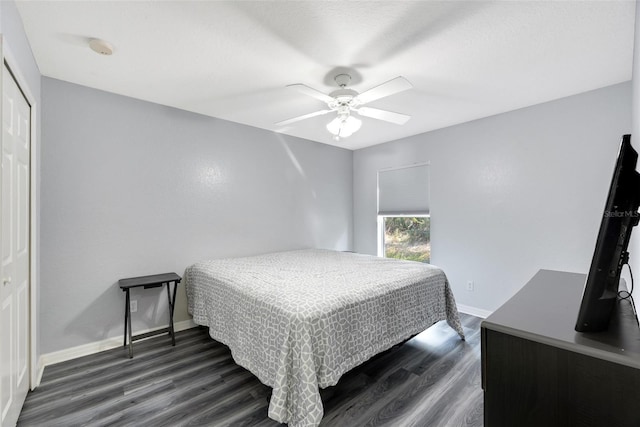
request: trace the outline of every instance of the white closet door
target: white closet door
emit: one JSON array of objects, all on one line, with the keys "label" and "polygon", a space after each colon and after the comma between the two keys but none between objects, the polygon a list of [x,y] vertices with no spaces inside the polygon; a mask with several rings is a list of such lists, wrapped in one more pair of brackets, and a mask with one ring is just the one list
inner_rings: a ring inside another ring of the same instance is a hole
[{"label": "white closet door", "polygon": [[29,380],[29,279],[30,229],[29,225],[30,209],[29,181],[30,173],[30,106],[7,68],[3,64],[2,77],[2,169],[0,191],[1,207],[0,250],[0,276],[2,280],[0,287],[0,422],[3,427],[15,425],[28,391]]}]

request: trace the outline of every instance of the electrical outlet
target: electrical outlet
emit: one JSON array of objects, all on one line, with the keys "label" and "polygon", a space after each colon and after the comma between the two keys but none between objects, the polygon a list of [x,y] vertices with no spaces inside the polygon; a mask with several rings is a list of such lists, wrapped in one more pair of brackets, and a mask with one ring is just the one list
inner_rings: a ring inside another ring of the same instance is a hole
[{"label": "electrical outlet", "polygon": [[468,281],[467,284],[467,291],[471,292],[474,291],[474,282],[472,281]]},{"label": "electrical outlet", "polygon": [[130,303],[130,310],[132,313],[137,312],[137,300],[131,300]]}]

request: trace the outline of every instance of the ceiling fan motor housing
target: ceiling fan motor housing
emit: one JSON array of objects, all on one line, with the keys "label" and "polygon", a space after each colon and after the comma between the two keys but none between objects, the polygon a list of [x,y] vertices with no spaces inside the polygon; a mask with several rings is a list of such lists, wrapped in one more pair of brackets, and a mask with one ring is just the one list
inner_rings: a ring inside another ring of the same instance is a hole
[{"label": "ceiling fan motor housing", "polygon": [[330,96],[335,99],[328,104],[330,108],[335,109],[339,108],[340,106],[344,106],[355,107],[357,103],[356,98],[359,93],[351,89],[346,89],[342,88],[330,93]]}]

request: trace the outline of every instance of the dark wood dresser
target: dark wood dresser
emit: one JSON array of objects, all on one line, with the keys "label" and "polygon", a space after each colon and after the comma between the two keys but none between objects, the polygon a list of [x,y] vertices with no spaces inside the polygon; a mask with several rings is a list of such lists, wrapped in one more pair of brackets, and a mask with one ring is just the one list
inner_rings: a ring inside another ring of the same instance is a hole
[{"label": "dark wood dresser", "polygon": [[640,331],[628,301],[618,301],[609,329],[605,332],[588,334],[576,332],[574,328],[582,296],[586,275],[541,269],[516,295],[482,322],[482,385],[484,392],[484,413],[485,427],[617,426],[640,427]]}]

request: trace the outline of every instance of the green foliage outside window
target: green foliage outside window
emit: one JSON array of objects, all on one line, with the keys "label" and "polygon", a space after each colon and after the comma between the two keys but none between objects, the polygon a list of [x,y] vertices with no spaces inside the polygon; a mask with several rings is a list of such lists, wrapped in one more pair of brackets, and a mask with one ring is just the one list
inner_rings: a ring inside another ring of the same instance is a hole
[{"label": "green foliage outside window", "polygon": [[385,257],[409,260],[430,263],[430,217],[385,217],[384,222],[384,239]]}]

